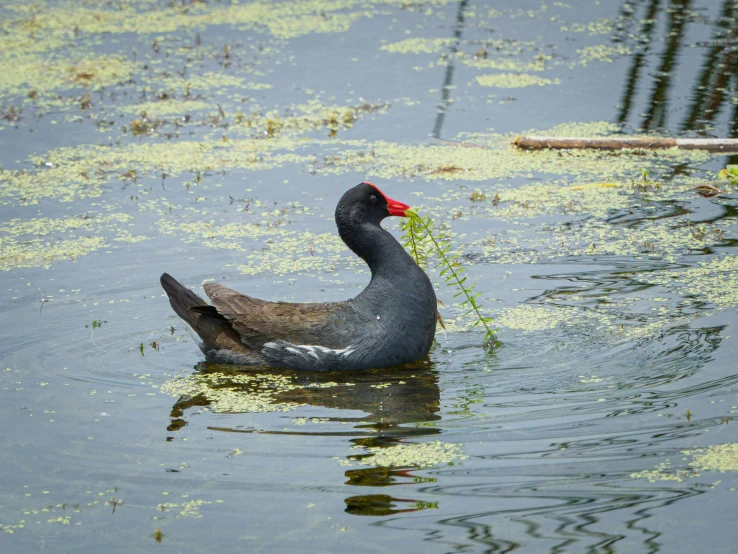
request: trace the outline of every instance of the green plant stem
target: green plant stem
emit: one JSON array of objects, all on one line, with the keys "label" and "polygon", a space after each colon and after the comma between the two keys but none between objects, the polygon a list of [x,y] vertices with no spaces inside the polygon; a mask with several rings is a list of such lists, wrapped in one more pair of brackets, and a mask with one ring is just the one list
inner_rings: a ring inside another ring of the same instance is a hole
[{"label": "green plant stem", "polygon": [[[478,306],[473,296],[470,296],[471,289],[467,289],[464,285],[458,274],[454,269],[452,264],[447,257],[445,253],[432,233],[426,221],[419,217],[415,217],[421,224],[432,241],[435,250],[441,261],[450,272],[457,285],[465,296],[467,300],[466,301],[471,307],[477,317],[478,322],[481,322],[486,331],[485,340],[485,344],[496,343],[496,338],[494,332],[488,325],[488,319],[481,315]],[[411,232],[411,236],[414,246],[416,244]]]},{"label": "green plant stem", "polygon": [[419,255],[415,235],[412,231],[412,227],[414,224],[414,220],[419,218],[415,217],[411,217],[408,222],[408,226],[409,234],[411,245],[411,255],[418,265],[421,265],[421,259]]}]

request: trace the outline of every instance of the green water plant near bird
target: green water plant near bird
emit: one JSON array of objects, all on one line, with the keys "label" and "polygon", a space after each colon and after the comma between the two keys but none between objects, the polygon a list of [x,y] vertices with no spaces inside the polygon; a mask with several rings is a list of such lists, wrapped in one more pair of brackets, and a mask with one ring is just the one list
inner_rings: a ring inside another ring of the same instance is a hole
[{"label": "green water plant near bird", "polygon": [[492,328],[493,317],[483,315],[480,300],[481,292],[475,292],[476,284],[469,282],[466,270],[458,260],[458,254],[453,251],[450,238],[437,228],[430,216],[422,217],[413,210],[405,213],[410,217],[402,221],[401,228],[404,232],[402,239],[403,244],[418,265],[425,270],[429,267],[428,259],[430,254],[437,259],[434,268],[438,270],[446,285],[457,290],[453,298],[462,298],[461,307],[464,311],[462,316],[473,318],[473,327],[483,326],[485,333],[483,341],[484,346],[491,349],[501,345],[496,336],[496,329]]}]

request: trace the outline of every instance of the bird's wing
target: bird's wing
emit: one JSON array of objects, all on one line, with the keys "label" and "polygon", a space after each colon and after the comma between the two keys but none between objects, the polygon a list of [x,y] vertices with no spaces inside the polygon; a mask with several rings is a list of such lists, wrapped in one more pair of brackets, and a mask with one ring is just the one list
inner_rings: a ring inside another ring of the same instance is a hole
[{"label": "bird's wing", "polygon": [[314,303],[301,303],[269,302],[253,298],[216,283],[206,283],[204,289],[218,313],[229,321],[245,345],[256,350],[261,350],[265,344],[286,342],[298,345],[311,345],[333,349],[341,349],[349,346],[351,334],[344,324],[352,308],[350,302]]}]

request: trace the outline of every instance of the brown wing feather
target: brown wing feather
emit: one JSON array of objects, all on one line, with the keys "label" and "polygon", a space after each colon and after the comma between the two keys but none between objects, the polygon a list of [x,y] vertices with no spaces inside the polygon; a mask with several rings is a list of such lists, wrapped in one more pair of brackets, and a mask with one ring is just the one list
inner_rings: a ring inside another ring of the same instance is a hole
[{"label": "brown wing feather", "polygon": [[[241,337],[242,342],[250,348],[260,348],[267,342],[282,340],[296,344],[316,344],[332,348],[343,348],[347,345],[342,333],[336,333],[336,329],[341,329],[340,321],[345,320],[346,312],[351,309],[349,302],[319,303],[301,303],[269,302],[253,298],[216,283],[206,283],[204,289],[218,313],[230,321],[234,329]],[[331,345],[326,337],[333,337]],[[329,328],[333,329],[331,333],[324,332]]]}]

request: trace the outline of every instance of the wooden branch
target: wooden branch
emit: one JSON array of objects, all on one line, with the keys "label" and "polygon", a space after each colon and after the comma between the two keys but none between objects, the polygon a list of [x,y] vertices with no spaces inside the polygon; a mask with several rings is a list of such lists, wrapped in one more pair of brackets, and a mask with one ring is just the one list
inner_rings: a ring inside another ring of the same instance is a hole
[{"label": "wooden branch", "polygon": [[738,152],[738,139],[681,139],[650,137],[607,137],[593,138],[571,137],[519,136],[513,141],[513,145],[521,149],[535,150],[540,149],[604,149],[608,150],[623,149],[661,149],[676,148],[688,150],[703,150],[713,152]]}]

